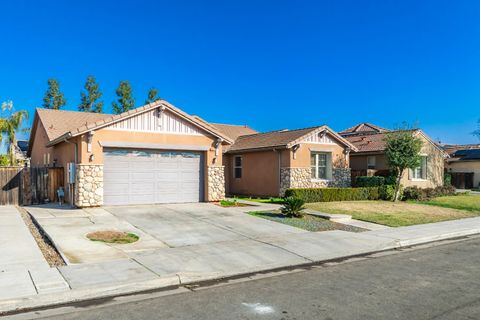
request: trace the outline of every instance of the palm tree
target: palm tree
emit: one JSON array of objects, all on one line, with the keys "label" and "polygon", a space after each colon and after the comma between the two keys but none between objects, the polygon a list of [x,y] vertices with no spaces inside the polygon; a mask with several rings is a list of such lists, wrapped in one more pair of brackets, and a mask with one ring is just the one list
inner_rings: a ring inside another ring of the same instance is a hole
[{"label": "palm tree", "polygon": [[[9,147],[8,153],[10,157],[10,165],[16,165],[15,146],[17,142],[16,138],[16,134],[25,130],[21,130],[22,122],[28,118],[28,112],[24,110],[22,110],[11,113],[9,117],[5,118],[0,118],[0,143],[3,139],[3,135],[7,139],[6,143]],[[2,104],[2,109],[5,108],[11,110],[12,106],[11,102],[6,104]]]}]

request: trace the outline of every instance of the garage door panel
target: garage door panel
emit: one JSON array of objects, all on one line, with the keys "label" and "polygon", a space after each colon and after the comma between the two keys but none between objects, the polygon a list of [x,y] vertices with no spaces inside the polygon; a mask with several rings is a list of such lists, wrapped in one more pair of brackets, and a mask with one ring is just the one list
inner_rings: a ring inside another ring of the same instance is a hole
[{"label": "garage door panel", "polygon": [[115,149],[107,149],[104,155],[104,204],[134,204],[192,202],[202,201],[203,188],[202,159],[201,153],[189,152],[163,151]]}]

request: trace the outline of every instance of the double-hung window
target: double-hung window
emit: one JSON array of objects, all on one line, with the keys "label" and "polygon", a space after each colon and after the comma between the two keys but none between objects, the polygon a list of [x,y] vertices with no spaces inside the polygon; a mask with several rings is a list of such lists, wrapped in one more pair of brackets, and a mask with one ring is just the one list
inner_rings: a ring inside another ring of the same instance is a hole
[{"label": "double-hung window", "polygon": [[368,156],[367,159],[367,169],[375,169],[376,165],[376,156]]},{"label": "double-hung window", "polygon": [[412,170],[412,178],[418,180],[426,180],[427,178],[427,156],[421,156],[420,166]]},{"label": "double-hung window", "polygon": [[233,158],[234,164],[234,178],[241,178],[242,176],[242,156],[234,156],[234,160]]},{"label": "double-hung window", "polygon": [[328,178],[328,154],[326,153],[316,152],[312,152],[311,155],[311,175],[312,179],[320,179],[327,180]]}]

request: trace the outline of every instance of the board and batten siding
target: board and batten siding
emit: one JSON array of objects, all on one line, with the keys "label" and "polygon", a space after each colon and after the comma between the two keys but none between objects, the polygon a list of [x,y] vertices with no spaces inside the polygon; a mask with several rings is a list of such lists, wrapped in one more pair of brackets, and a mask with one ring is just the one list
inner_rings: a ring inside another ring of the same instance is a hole
[{"label": "board and batten siding", "polygon": [[159,112],[159,108],[122,121],[120,121],[108,127],[109,129],[127,131],[151,132],[168,133],[192,135],[202,135],[202,132],[198,128],[168,111]]},{"label": "board and batten siding", "polygon": [[337,144],[326,134],[325,133],[322,137],[321,134],[316,133],[318,134],[315,134],[311,135],[304,140],[303,143],[322,144]]}]

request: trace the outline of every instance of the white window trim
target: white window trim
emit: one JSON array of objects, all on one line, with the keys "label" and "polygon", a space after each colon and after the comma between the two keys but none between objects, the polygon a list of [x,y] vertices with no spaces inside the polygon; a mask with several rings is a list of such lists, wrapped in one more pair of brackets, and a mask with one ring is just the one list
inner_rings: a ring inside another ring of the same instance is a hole
[{"label": "white window trim", "polygon": [[[318,176],[319,167],[318,164],[318,155],[320,154],[324,154],[326,155],[326,159],[325,172],[327,176],[327,178],[323,179],[324,178],[311,178],[311,181],[314,182],[327,182],[332,181],[332,179],[328,179],[328,165],[329,165],[328,160],[328,153],[330,152],[318,151],[311,151],[311,155],[314,154],[315,156],[315,176],[319,177]],[[312,166],[310,162],[310,171],[312,168]]]},{"label": "white window trim", "polygon": [[416,182],[422,182],[429,181],[427,175],[428,173],[428,154],[426,154],[422,153],[418,155],[427,159],[426,170],[425,175],[427,178],[418,178],[414,177],[415,171],[418,167],[413,169],[408,169],[412,171],[411,172],[412,178],[409,180]]},{"label": "white window trim", "polygon": [[[243,176],[243,157],[241,155],[237,155],[233,157],[233,175],[234,179],[241,179]],[[237,170],[235,169],[239,169],[241,170],[241,174],[240,177],[236,177],[235,171]],[[240,158],[240,166],[237,166],[236,163],[236,159],[239,158]]]}]

